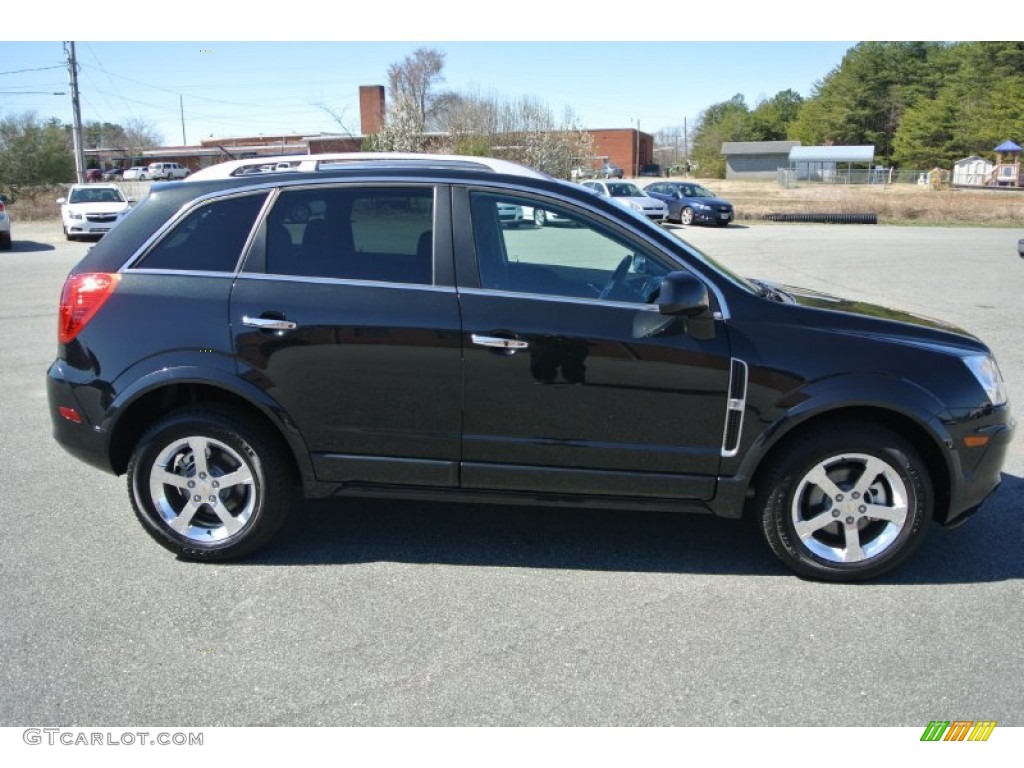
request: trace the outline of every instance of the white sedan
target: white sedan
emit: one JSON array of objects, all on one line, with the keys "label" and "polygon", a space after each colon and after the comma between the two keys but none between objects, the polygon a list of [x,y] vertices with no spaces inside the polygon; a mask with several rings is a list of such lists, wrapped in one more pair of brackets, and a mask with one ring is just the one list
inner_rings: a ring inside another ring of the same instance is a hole
[{"label": "white sedan", "polygon": [[91,184],[72,184],[67,198],[61,197],[56,200],[60,205],[64,233],[68,240],[74,240],[81,236],[94,235],[101,236],[110,230],[129,212],[132,200],[126,199],[119,188],[113,184]]},{"label": "white sedan", "polygon": [[600,195],[609,197],[615,202],[640,214],[655,222],[664,222],[668,216],[668,207],[664,202],[648,195],[634,183],[626,181],[610,180],[590,180],[581,184]]}]

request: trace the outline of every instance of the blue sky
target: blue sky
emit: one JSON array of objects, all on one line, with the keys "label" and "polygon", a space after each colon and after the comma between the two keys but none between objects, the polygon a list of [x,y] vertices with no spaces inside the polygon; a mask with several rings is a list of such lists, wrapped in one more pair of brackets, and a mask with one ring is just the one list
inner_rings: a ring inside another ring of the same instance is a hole
[{"label": "blue sky", "polygon": [[[789,87],[806,96],[814,84],[839,63],[852,42],[504,42],[422,41],[394,42],[77,42],[83,120],[119,123],[133,117],[151,122],[169,143],[181,142],[183,105],[186,140],[193,143],[204,137],[299,131],[310,133],[339,130],[339,125],[319,104],[326,104],[352,132],[359,133],[358,86],[385,83],[387,67],[423,45],[446,53],[443,88],[513,98],[532,95],[560,116],[567,106],[590,128],[628,127],[637,124],[648,132],[693,121],[703,108],[742,92],[750,106]],[[30,111],[70,121],[70,97],[51,94],[68,90],[63,45],[58,42],[7,42],[0,49],[0,107],[3,115]]]},{"label": "blue sky", "polygon": [[[342,129],[319,104],[326,104],[352,133],[359,133],[358,86],[385,83],[387,67],[424,45],[446,53],[443,88],[514,99],[531,95],[560,115],[568,106],[586,128],[639,127],[650,132],[694,122],[704,108],[740,93],[751,107],[788,87],[807,97],[814,84],[840,63],[853,41],[819,41],[840,31],[851,38],[872,39],[883,17],[887,39],[944,39],[938,13],[923,19],[882,0],[861,0],[855,13],[836,19],[815,0],[778,0],[774,3],[735,0],[695,12],[663,2],[608,6],[558,0],[500,5],[471,0],[436,0],[432,3],[392,0],[383,3],[240,6],[190,0],[175,0],[173,14],[151,8],[114,6],[110,13],[82,13],[80,2],[49,0],[45,17],[24,4],[8,7],[0,50],[0,116],[29,111],[70,122],[71,114],[69,91],[63,44],[49,39],[77,39],[83,120],[120,123],[133,118],[150,122],[168,144],[182,143],[182,133],[189,144],[211,136],[337,131]],[[685,40],[728,31],[732,42]],[[995,0],[994,17],[1009,1]],[[372,37],[388,37],[391,42],[365,42]],[[287,35],[292,41],[266,40]],[[262,9],[244,14],[238,8]]]}]

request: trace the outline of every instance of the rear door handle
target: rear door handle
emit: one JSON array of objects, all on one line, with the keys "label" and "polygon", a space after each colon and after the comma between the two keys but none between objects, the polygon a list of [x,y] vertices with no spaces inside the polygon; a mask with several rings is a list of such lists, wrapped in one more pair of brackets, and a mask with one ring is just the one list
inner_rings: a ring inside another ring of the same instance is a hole
[{"label": "rear door handle", "polygon": [[246,315],[241,319],[244,326],[266,330],[289,331],[297,328],[297,323],[281,318],[251,317]]},{"label": "rear door handle", "polygon": [[527,341],[475,334],[471,334],[472,343],[480,346],[508,350],[518,350],[528,348],[529,344]]}]

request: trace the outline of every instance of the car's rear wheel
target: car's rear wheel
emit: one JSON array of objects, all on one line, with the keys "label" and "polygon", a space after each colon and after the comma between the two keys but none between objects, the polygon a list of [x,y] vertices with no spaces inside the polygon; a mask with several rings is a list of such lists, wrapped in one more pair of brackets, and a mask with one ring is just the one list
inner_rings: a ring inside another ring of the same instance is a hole
[{"label": "car's rear wheel", "polygon": [[148,533],[162,546],[189,560],[224,560],[241,557],[266,545],[284,522],[292,503],[294,491],[288,458],[276,437],[251,423],[243,413],[212,407],[196,407],[173,412],[152,426],[138,443],[127,468],[128,489],[136,514]]},{"label": "car's rear wheel", "polygon": [[775,555],[802,576],[831,581],[857,581],[875,577],[901,564],[921,542],[932,515],[932,487],[927,467],[913,446],[896,433],[870,425],[845,425],[810,434],[787,448],[768,469],[758,488],[757,504],[764,534]]},{"label": "car's rear wheel", "polygon": [[0,234],[0,250],[11,250],[12,246],[12,237],[10,232],[4,232]]},{"label": "car's rear wheel", "polygon": [[681,224],[686,225],[691,225],[694,220],[694,213],[691,207],[686,206],[681,209],[679,219]]},{"label": "car's rear wheel", "polygon": [[534,209],[533,216],[533,220],[534,224],[538,227],[542,227],[546,225],[547,221],[547,215],[545,210],[539,209]]}]

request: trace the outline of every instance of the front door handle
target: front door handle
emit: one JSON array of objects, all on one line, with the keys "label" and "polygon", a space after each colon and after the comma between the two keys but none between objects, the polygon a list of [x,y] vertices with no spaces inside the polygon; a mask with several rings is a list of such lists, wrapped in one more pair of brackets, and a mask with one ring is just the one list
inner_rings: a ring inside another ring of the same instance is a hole
[{"label": "front door handle", "polygon": [[291,331],[297,328],[297,323],[281,318],[253,317],[245,315],[242,319],[243,325],[262,330]]},{"label": "front door handle", "polygon": [[481,346],[506,350],[519,350],[528,348],[529,342],[521,340],[473,334],[471,336],[472,343]]}]

